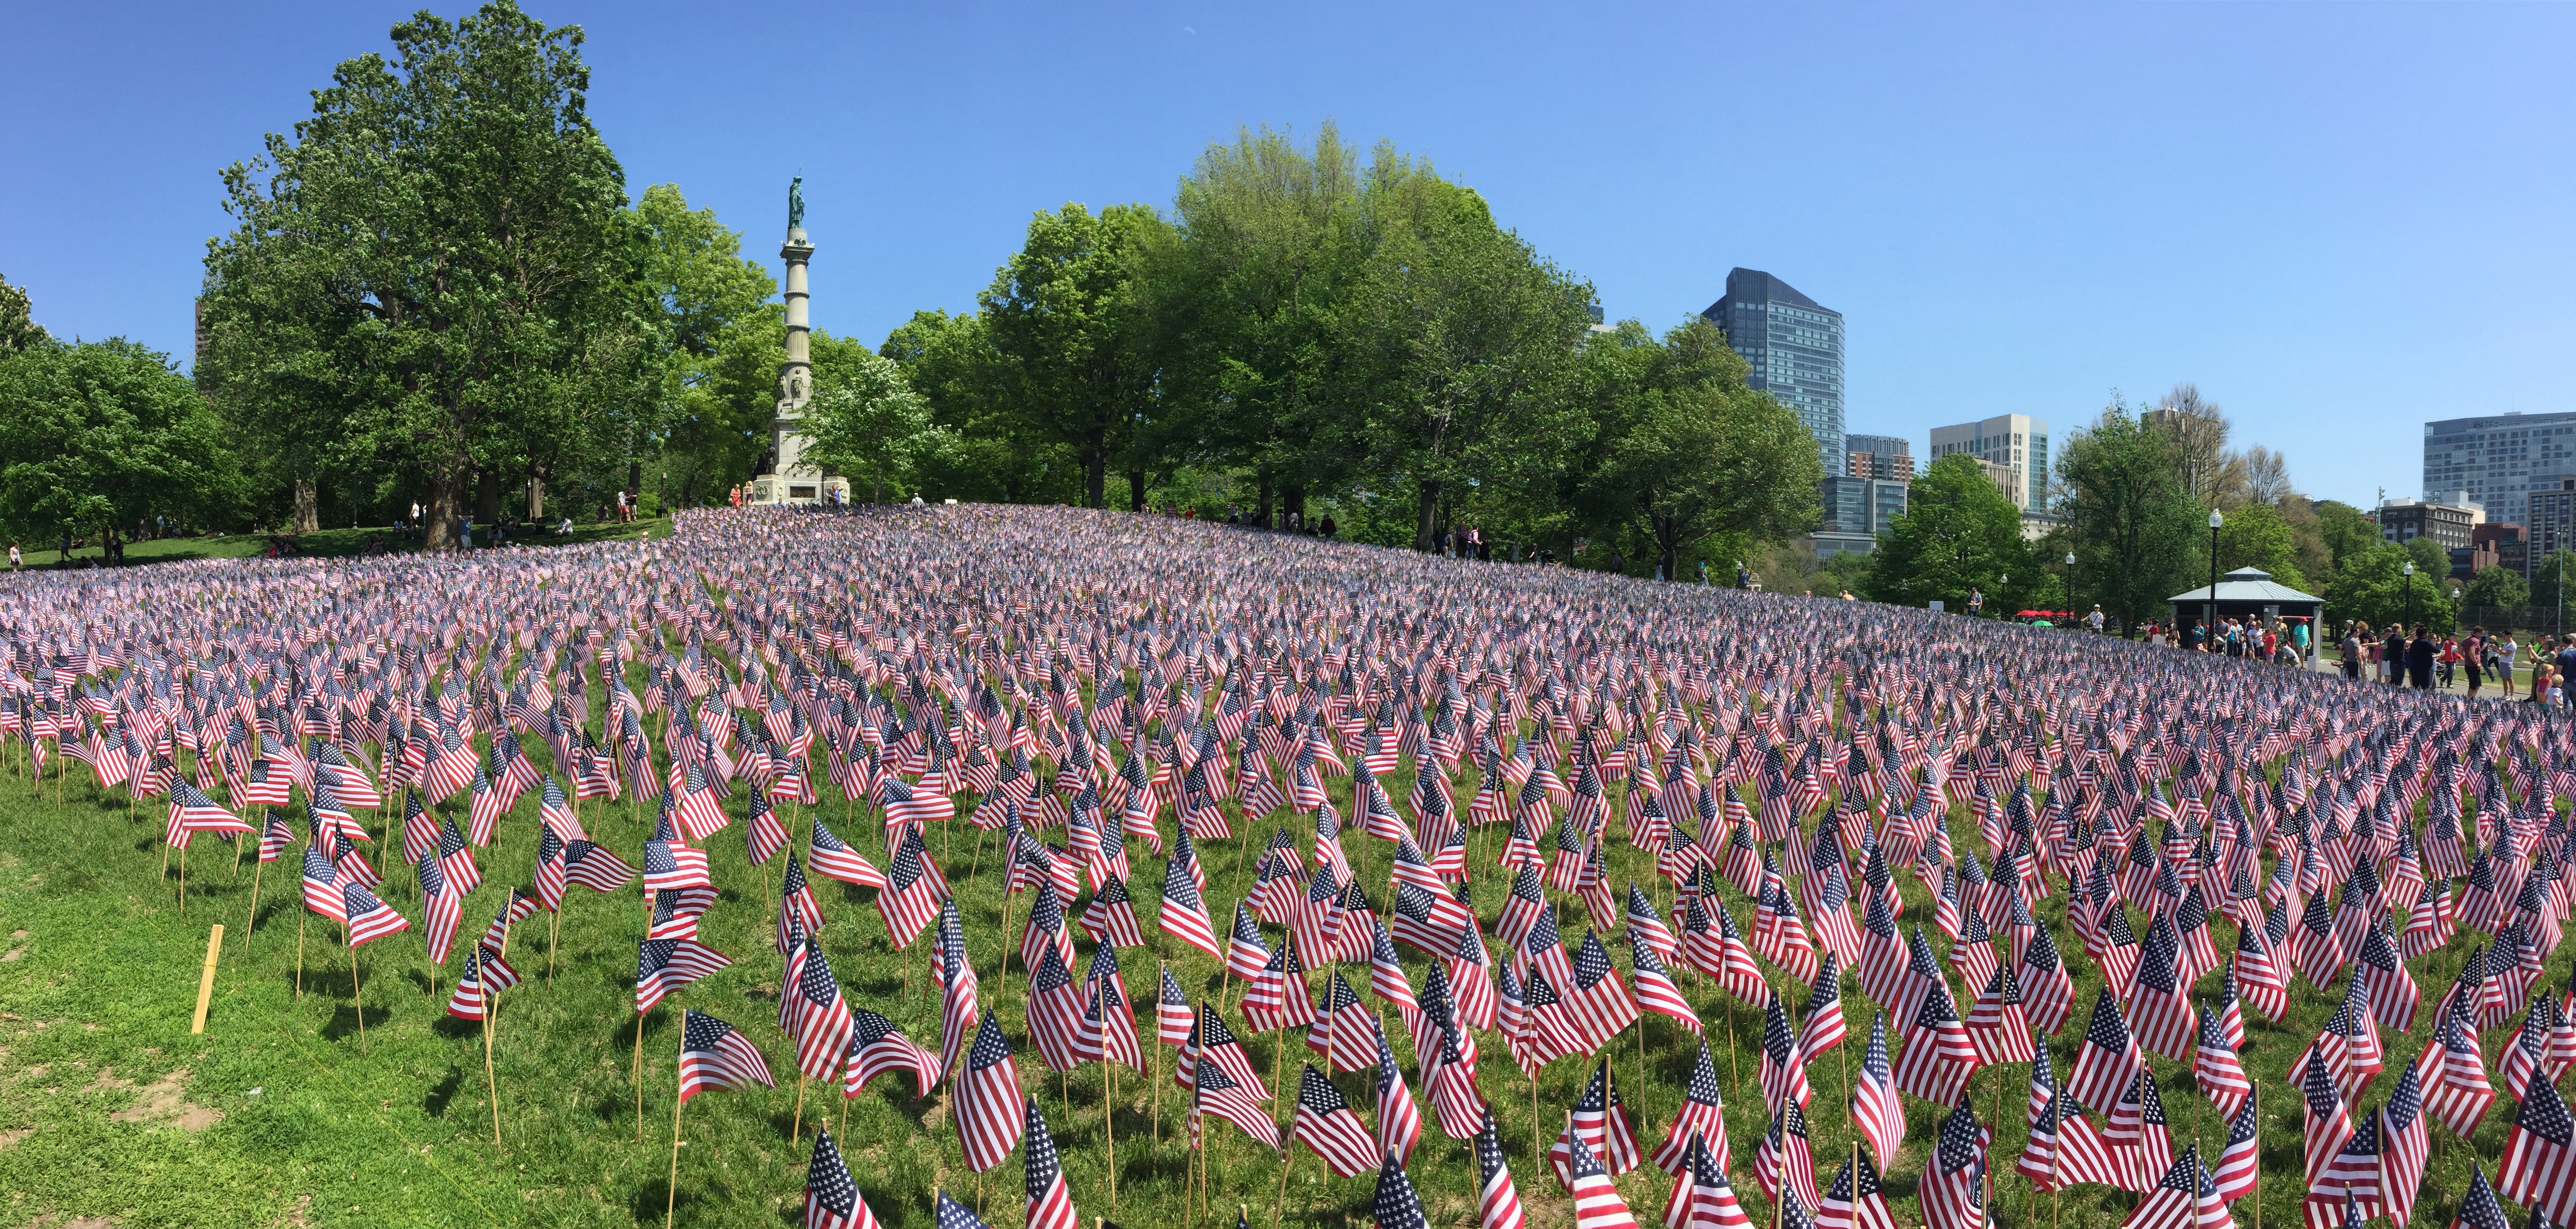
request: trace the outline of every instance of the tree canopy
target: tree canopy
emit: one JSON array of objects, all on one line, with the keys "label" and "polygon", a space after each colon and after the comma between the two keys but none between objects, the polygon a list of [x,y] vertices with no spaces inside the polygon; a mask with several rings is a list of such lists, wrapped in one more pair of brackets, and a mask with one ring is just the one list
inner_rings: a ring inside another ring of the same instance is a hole
[{"label": "tree canopy", "polygon": [[1867,595],[1878,601],[1919,606],[1941,599],[1952,609],[1962,609],[1972,590],[1984,592],[1991,609],[2012,602],[2012,595],[2036,585],[2038,573],[2021,537],[2019,511],[1971,456],[1955,454],[1938,458],[1914,484],[1906,508],[1877,550]]},{"label": "tree canopy", "polygon": [[31,539],[107,525],[133,525],[157,516],[191,520],[225,506],[236,490],[236,471],[223,445],[224,427],[187,379],[163,355],[122,339],[78,344],[43,342],[0,354],[0,460],[0,534]]}]

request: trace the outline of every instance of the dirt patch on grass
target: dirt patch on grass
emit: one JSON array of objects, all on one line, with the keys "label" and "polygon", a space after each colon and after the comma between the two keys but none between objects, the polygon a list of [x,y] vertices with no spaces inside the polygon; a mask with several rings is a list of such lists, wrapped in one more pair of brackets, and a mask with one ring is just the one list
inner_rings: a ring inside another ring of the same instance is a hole
[{"label": "dirt patch on grass", "polygon": [[114,1218],[81,1216],[65,1220],[56,1213],[47,1213],[39,1216],[29,1223],[31,1229],[116,1229],[122,1223]]},{"label": "dirt patch on grass", "polygon": [[0,1149],[5,1149],[16,1144],[32,1134],[32,1128],[17,1128],[19,1129],[0,1130]]},{"label": "dirt patch on grass", "polygon": [[[149,1123],[171,1125],[185,1131],[203,1130],[224,1116],[218,1111],[186,1101],[184,1086],[188,1071],[182,1068],[168,1073],[144,1089],[133,1104],[111,1115],[111,1121]],[[111,1074],[102,1068],[99,1086],[130,1087],[130,1082],[112,1080]]]}]

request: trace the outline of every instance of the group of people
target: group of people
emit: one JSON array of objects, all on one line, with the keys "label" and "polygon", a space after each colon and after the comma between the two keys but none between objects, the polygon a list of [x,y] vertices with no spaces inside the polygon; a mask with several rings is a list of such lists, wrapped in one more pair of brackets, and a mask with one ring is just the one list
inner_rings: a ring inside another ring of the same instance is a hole
[{"label": "group of people", "polygon": [[[2344,676],[2427,690],[2449,687],[2457,678],[2471,698],[2479,695],[2490,678],[2497,683],[2500,696],[2515,694],[2515,668],[2523,649],[2509,629],[2491,634],[2481,625],[2461,635],[2436,635],[2419,623],[2412,626],[2394,625],[2382,632],[2359,620],[2346,624],[2339,646]],[[2525,697],[2535,702],[2563,703],[2559,680],[2576,667],[2576,636],[2541,636],[2532,647],[2531,675]]]}]

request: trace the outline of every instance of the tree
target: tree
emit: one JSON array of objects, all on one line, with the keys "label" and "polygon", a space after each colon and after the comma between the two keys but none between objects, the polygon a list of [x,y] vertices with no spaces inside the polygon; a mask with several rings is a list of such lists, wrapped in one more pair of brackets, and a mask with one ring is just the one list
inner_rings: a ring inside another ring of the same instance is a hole
[{"label": "tree", "polygon": [[2204,397],[2193,383],[2185,382],[2175,385],[2160,402],[2151,420],[2154,430],[2165,441],[2171,463],[2187,494],[2205,507],[2229,508],[2244,501],[2245,469],[2243,460],[2226,450],[2231,427],[2222,407]]},{"label": "tree", "polygon": [[415,473],[428,494],[428,545],[447,548],[469,484],[488,514],[505,468],[552,449],[638,446],[662,329],[645,280],[645,248],[624,198],[622,171],[591,123],[578,27],[551,28],[496,0],[455,24],[425,12],[394,27],[395,62],[373,54],[342,63],[291,140],[273,133],[259,164],[233,164],[224,175],[235,232],[209,243],[205,300],[216,393],[237,429],[267,431],[298,476],[328,465]]},{"label": "tree", "polygon": [[2296,495],[2287,474],[2286,456],[2259,444],[2247,447],[2240,455],[2244,485],[2242,491],[2247,503],[2276,505]]},{"label": "tree", "polygon": [[944,445],[945,436],[933,422],[927,401],[909,387],[902,368],[892,360],[843,342],[826,349],[816,337],[815,392],[804,412],[805,455],[828,470],[848,474],[868,474],[873,484],[872,502],[883,502],[885,479],[894,478],[899,491],[910,482],[914,462]]},{"label": "tree", "polygon": [[1372,222],[1383,229],[1337,339],[1361,373],[1358,448],[1364,449],[1371,479],[1409,490],[1416,500],[1415,549],[1430,551],[1441,533],[1443,510],[1475,485],[1484,493],[1553,491],[1558,464],[1582,427],[1573,399],[1577,344],[1589,322],[1591,292],[1542,259],[1517,235],[1497,227],[1481,197],[1383,150],[1369,177]]},{"label": "tree", "polygon": [[2446,585],[2419,573],[2410,579],[2402,571],[2409,558],[2408,551],[2394,544],[2381,543],[2343,557],[2326,589],[2327,609],[2340,618],[2364,620],[2381,630],[2407,621],[2410,607],[2414,618],[2438,633],[2448,633],[2454,625],[2455,614]]},{"label": "tree", "polygon": [[670,349],[658,375],[658,440],[666,472],[677,470],[677,499],[695,503],[702,485],[711,490],[747,480],[768,438],[778,396],[778,371],[784,360],[782,306],[772,301],[777,285],[763,264],[741,257],[741,234],[718,221],[712,209],[691,210],[677,185],[663,184],[648,187],[632,210],[647,251],[644,279],[667,325]]},{"label": "tree", "polygon": [[1145,247],[1169,226],[1149,206],[1113,205],[1097,215],[1071,202],[1054,213],[1039,212],[1032,218],[1023,248],[1005,263],[981,298],[981,314],[992,346],[1008,367],[1009,405],[1032,426],[1071,449],[1083,470],[1085,505],[1104,508],[1107,467],[1131,444],[1138,423],[1150,415],[1156,375],[1146,353],[1147,304],[1138,284]]},{"label": "tree", "polygon": [[2077,589],[2100,603],[2125,629],[2134,628],[2141,616],[2161,610],[2169,596],[2191,586],[2190,565],[2199,560],[2198,536],[2205,532],[2205,510],[2182,485],[2161,433],[2130,414],[2116,398],[2092,427],[2075,432],[2066,445],[2058,470],[2066,492],[2058,507],[2075,544]]},{"label": "tree", "polygon": [[2295,546],[2291,530],[2279,510],[2269,504],[2246,504],[2227,514],[2219,535],[2219,571],[2226,572],[2249,566],[2268,572],[2278,584],[2305,591],[2309,583],[2295,560]]},{"label": "tree", "polygon": [[2554,618],[2576,595],[2576,551],[2562,550],[2545,555],[2534,568],[2530,584],[2530,605],[2551,607]]},{"label": "tree", "polygon": [[2380,541],[2378,527],[2356,507],[2339,501],[2327,500],[2317,502],[2314,506],[2324,544],[2337,568],[2347,555],[2369,549]]},{"label": "tree", "polygon": [[941,496],[988,502],[1075,502],[1084,498],[1083,470],[1067,447],[1012,408],[1011,368],[994,347],[983,317],[973,313],[953,316],[942,310],[919,311],[889,334],[878,353],[902,366],[909,386],[925,400],[933,422],[948,438],[948,447],[917,459],[925,498]]},{"label": "tree", "polygon": [[1694,315],[1657,341],[1631,322],[1586,352],[1594,386],[1594,411],[1605,428],[1590,452],[1600,460],[1581,493],[1598,520],[1634,527],[1650,544],[1663,579],[1680,580],[1682,551],[1719,532],[1777,537],[1809,527],[1816,516],[1814,493],[1822,477],[1811,436],[1791,411],[1743,383],[1749,368],[1708,321]]},{"label": "tree", "polygon": [[46,342],[0,356],[0,467],[0,531],[12,537],[40,537],[58,530],[86,533],[109,525],[130,529],[157,515],[190,522],[229,511],[237,471],[224,446],[224,425],[165,356],[123,339],[73,345]]},{"label": "tree", "polygon": [[2428,537],[2418,537],[2407,540],[2402,546],[2415,565],[2418,573],[2438,582],[2448,578],[2452,567],[2448,550],[2438,542]]},{"label": "tree", "polygon": [[2463,588],[2462,604],[2469,607],[2520,608],[2530,604],[2532,588],[2519,574],[2501,566],[2492,566],[2477,572]]},{"label": "tree", "polygon": [[24,350],[48,342],[49,336],[44,329],[33,321],[30,297],[24,289],[9,284],[4,277],[0,277],[0,354]]},{"label": "tree", "polygon": [[1973,589],[1985,592],[1990,612],[2005,608],[2007,577],[2019,573],[2024,590],[2038,577],[2021,538],[2019,511],[1971,456],[1953,455],[1937,459],[1912,486],[1905,513],[1897,518],[1873,555],[1868,596],[1880,601],[1919,607],[1939,599],[1960,610]]}]

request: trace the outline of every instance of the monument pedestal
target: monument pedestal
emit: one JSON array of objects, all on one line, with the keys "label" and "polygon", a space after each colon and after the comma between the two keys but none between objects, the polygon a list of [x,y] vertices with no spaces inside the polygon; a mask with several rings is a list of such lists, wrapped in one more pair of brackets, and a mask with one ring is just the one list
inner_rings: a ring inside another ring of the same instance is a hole
[{"label": "monument pedestal", "polygon": [[811,393],[808,263],[815,250],[802,226],[802,198],[795,185],[791,185],[790,225],[780,253],[785,263],[783,290],[786,359],[780,370],[780,396],[771,426],[773,434],[770,471],[753,477],[749,502],[761,504],[806,504],[822,502],[835,496],[846,505],[851,489],[847,479],[826,473],[802,459],[804,437],[797,428]]}]

